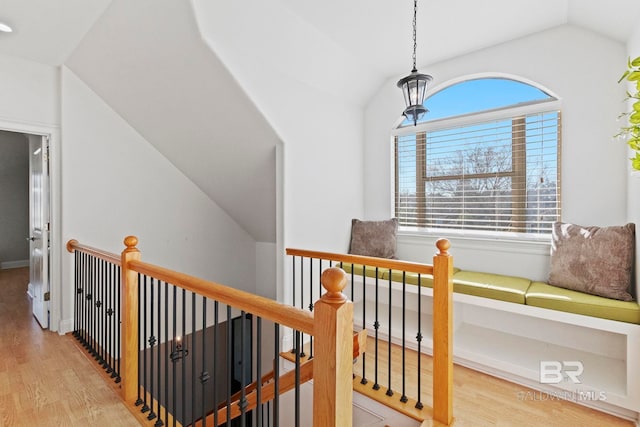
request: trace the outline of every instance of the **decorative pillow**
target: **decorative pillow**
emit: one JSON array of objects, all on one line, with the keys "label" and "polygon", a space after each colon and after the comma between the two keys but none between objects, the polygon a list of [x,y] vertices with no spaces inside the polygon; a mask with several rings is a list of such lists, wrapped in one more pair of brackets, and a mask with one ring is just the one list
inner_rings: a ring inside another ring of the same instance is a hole
[{"label": "decorative pillow", "polygon": [[549,284],[568,289],[624,301],[634,300],[629,292],[634,255],[635,239],[635,225],[630,223],[623,226],[597,227],[593,226],[587,227],[567,223],[555,222],[552,231],[551,264]]},{"label": "decorative pillow", "polygon": [[398,222],[396,217],[389,220],[379,221],[363,221],[356,219],[352,220],[351,240],[349,253],[351,254],[384,258],[395,258],[397,246],[397,236]]}]

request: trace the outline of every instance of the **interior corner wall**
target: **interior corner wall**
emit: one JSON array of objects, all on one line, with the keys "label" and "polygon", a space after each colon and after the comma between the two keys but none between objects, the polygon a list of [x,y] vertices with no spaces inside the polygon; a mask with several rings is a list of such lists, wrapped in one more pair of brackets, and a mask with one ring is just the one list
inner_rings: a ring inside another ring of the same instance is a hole
[{"label": "interior corner wall", "polygon": [[[627,195],[628,202],[627,209],[627,220],[636,224],[636,248],[635,257],[636,255],[635,269],[636,299],[640,299],[640,206],[640,171],[636,171],[632,175],[630,162],[627,159],[627,178],[628,182]],[[627,56],[632,59],[640,56],[640,27],[636,27],[635,31],[629,40],[627,46]],[[620,75],[624,69],[624,63],[619,66]],[[631,157],[631,150],[629,150],[627,157]],[[631,108],[632,101],[629,101],[629,108]]]},{"label": "interior corner wall", "polygon": [[[624,223],[627,218],[626,148],[613,138],[619,126],[617,121],[625,88],[616,83],[626,62],[627,52],[622,44],[589,31],[568,25],[555,28],[439,63],[420,67],[434,76],[433,90],[450,81],[464,77],[489,73],[505,73],[537,82],[559,96],[562,102],[562,220],[587,225],[611,225]],[[365,113],[365,138],[367,145],[365,152],[365,212],[367,216],[391,216],[391,129],[398,120],[403,107],[401,98],[395,85],[396,78],[385,83],[369,104]],[[542,280],[548,276],[548,247],[518,248],[496,241],[473,241],[451,237],[456,267],[516,275]],[[425,261],[425,255],[434,253],[433,239],[399,236],[398,255],[403,258]]]},{"label": "interior corner wall", "polygon": [[[189,180],[118,115],[70,70],[63,66],[62,73],[62,208],[63,214],[62,235],[64,243],[73,238],[83,243],[117,253],[123,249],[123,238],[128,235],[137,235],[143,260],[192,275],[254,293],[256,278],[256,242],[216,204]],[[63,288],[64,298],[62,319],[72,319],[73,291],[71,285],[72,258],[67,253],[63,257]]]},{"label": "interior corner wall", "polygon": [[27,238],[29,234],[29,145],[25,136],[19,133],[7,132],[0,131],[0,268],[7,266],[28,263],[29,257],[29,245]]}]

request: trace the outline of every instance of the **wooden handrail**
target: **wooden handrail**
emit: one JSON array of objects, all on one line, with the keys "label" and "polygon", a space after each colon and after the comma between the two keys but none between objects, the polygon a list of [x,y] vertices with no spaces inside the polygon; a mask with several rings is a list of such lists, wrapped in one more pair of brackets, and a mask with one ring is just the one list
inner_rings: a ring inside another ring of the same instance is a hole
[{"label": "wooden handrail", "polygon": [[368,266],[409,272],[421,274],[433,274],[434,269],[432,265],[406,261],[357,255],[332,253],[291,248],[286,248],[286,254],[290,256],[299,256],[311,258],[336,261],[351,264],[359,264]]},{"label": "wooden handrail", "polygon": [[127,267],[131,270],[177,286],[214,300],[274,322],[314,336],[313,314],[307,311],[280,303],[276,301],[251,293],[231,288],[215,282],[209,281],[185,274],[176,272],[165,268],[141,261],[130,261]]},{"label": "wooden handrail", "polygon": [[119,266],[121,265],[121,256],[100,249],[85,245],[81,244],[75,239],[71,239],[66,243],[66,248],[71,254],[75,251],[79,251]]}]

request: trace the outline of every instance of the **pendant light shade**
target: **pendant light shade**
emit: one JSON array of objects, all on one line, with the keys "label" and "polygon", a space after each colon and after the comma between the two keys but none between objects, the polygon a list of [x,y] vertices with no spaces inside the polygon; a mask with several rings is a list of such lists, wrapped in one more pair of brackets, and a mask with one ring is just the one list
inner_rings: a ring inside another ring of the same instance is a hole
[{"label": "pendant light shade", "polygon": [[416,67],[416,52],[417,44],[416,40],[417,14],[417,0],[414,0],[413,31],[413,66],[411,74],[399,80],[397,85],[402,91],[404,98],[406,107],[403,113],[405,117],[416,125],[418,120],[428,111],[423,105],[428,85],[433,80],[430,75],[419,73]]},{"label": "pendant light shade", "polygon": [[397,85],[402,91],[406,107],[403,113],[409,120],[413,121],[414,125],[418,123],[416,122],[428,111],[423,105],[428,85],[432,81],[432,77],[429,75],[420,73],[414,68],[411,73],[411,74],[399,80]]}]

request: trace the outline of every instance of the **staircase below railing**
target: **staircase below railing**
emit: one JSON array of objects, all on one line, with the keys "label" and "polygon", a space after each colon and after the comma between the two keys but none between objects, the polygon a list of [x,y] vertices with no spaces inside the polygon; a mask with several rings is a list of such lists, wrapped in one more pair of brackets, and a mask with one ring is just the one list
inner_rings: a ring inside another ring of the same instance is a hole
[{"label": "staircase below railing", "polygon": [[[339,269],[329,269],[323,273],[322,282],[327,292],[315,303],[314,313],[140,261],[136,237],[125,238],[125,248],[119,256],[70,240],[67,245],[68,250],[75,253],[75,303],[74,334],[119,385],[124,401],[155,426],[169,425],[178,426],[234,425],[279,426],[284,419],[299,427],[302,410],[300,384],[313,377],[313,423],[317,426],[350,426],[352,405],[353,306],[341,292],[346,284],[345,273]],[[312,360],[302,363],[300,354],[296,353],[294,369],[280,373],[280,336],[290,329],[299,342],[302,335],[313,336],[319,351]],[[293,408],[280,406],[279,395],[292,389],[295,395]],[[259,384],[251,378],[261,378]]]}]

